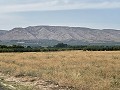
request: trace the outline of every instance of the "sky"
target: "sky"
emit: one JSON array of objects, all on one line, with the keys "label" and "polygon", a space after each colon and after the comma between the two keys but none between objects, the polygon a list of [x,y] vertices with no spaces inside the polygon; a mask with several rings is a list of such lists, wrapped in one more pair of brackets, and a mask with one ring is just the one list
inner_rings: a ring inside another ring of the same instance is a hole
[{"label": "sky", "polygon": [[120,30],[120,0],[0,0],[0,30],[9,30],[15,27],[25,27],[29,26],[46,25],[65,26],[70,26],[85,27],[97,29],[108,29],[106,28],[112,29],[116,29]]}]

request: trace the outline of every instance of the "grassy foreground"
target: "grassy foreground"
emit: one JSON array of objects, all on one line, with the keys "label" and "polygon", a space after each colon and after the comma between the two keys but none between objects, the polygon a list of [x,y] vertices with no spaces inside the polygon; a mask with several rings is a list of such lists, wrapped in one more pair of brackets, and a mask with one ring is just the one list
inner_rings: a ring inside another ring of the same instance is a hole
[{"label": "grassy foreground", "polygon": [[17,77],[26,76],[38,77],[45,80],[51,80],[56,82],[60,84],[59,85],[67,86],[71,86],[75,87],[79,90],[119,90],[120,88],[120,51],[62,51],[60,52],[38,52],[14,53],[0,53],[0,71],[1,73]]}]

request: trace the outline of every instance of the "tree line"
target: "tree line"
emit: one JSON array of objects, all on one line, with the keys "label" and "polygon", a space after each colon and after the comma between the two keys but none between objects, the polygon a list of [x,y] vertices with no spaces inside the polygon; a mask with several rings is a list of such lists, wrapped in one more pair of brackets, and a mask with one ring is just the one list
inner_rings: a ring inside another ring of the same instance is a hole
[{"label": "tree line", "polygon": [[56,51],[63,51],[72,50],[76,50],[91,51],[119,51],[120,49],[120,45],[114,46],[106,46],[92,45],[83,45],[73,46],[62,43],[58,43],[57,45],[45,47],[40,47],[42,46],[36,47],[27,46],[15,45],[9,45],[11,46],[4,45],[0,45],[0,52],[41,52]]}]

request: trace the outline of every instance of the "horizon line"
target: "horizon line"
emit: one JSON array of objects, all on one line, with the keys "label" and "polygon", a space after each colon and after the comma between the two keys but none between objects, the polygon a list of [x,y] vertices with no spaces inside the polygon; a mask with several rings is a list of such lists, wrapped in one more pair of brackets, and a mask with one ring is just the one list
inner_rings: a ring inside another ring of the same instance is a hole
[{"label": "horizon line", "polygon": [[39,27],[41,26],[46,27],[44,26],[53,27],[68,27],[72,28],[76,27],[80,28],[84,28],[98,30],[108,30],[106,29],[113,30],[120,30],[120,29],[110,28],[105,28],[99,29],[101,28],[95,28],[82,26],[74,26],[70,25],[72,26],[68,25],[27,25],[29,26],[25,26],[21,27],[22,26],[18,27],[20,26],[16,27],[12,27],[14,28],[8,30],[2,29],[0,29],[0,31],[10,31],[14,29],[19,28],[23,29],[31,27]]}]

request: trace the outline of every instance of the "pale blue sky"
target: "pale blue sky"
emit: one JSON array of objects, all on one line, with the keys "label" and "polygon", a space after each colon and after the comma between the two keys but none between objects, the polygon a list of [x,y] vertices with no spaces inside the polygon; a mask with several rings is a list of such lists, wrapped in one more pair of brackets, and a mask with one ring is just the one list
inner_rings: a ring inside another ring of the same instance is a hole
[{"label": "pale blue sky", "polygon": [[15,27],[24,27],[38,25],[55,25],[74,26],[86,27],[95,28],[100,28],[98,29],[106,28],[110,28],[119,29],[120,31],[120,0],[0,0],[0,29],[11,29]]}]

